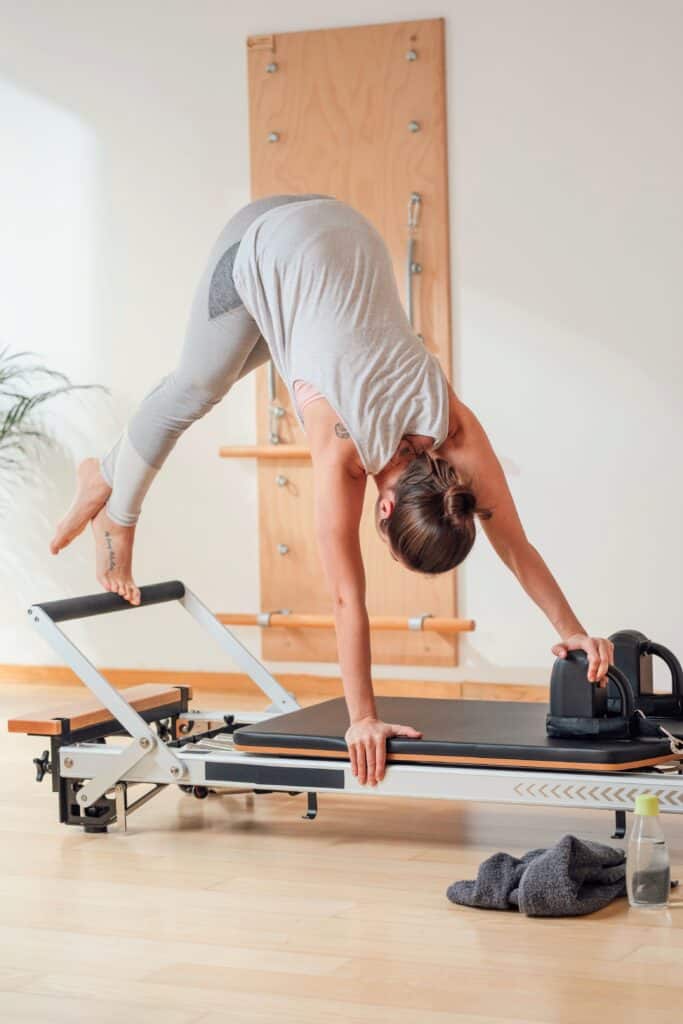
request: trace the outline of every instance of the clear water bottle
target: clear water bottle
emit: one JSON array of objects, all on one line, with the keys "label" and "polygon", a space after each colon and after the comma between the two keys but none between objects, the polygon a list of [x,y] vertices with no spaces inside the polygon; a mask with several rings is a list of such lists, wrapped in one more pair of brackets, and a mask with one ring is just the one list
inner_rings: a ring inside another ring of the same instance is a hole
[{"label": "clear water bottle", "polygon": [[639,795],[636,799],[634,811],[635,815],[629,839],[626,870],[627,891],[629,902],[632,907],[647,908],[662,908],[668,904],[670,888],[670,867],[668,850],[659,819],[659,804],[657,796],[647,795]]}]

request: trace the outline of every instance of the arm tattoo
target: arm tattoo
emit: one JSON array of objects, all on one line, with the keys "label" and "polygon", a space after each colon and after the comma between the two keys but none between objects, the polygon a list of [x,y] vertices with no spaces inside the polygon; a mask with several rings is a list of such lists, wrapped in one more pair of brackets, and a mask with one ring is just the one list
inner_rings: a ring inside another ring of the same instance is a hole
[{"label": "arm tattoo", "polygon": [[335,434],[338,438],[343,439],[349,439],[350,435],[345,426],[341,422],[337,422],[334,427]]}]

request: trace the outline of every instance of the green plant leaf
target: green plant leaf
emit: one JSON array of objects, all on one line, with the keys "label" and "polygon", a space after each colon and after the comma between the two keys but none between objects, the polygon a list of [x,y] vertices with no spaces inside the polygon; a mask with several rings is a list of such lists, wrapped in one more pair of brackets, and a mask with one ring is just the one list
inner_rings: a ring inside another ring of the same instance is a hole
[{"label": "green plant leaf", "polygon": [[11,484],[27,478],[35,467],[40,448],[55,444],[56,440],[41,420],[41,414],[49,404],[58,398],[78,391],[107,390],[98,385],[73,385],[66,374],[44,366],[32,352],[11,352],[8,346],[0,349],[0,492],[6,493]]}]

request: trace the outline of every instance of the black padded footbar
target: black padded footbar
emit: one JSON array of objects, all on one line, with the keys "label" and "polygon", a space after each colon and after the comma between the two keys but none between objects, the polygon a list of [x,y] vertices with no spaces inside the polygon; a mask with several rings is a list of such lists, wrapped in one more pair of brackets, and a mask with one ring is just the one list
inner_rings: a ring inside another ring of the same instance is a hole
[{"label": "black padded footbar", "polygon": [[[599,740],[550,739],[545,732],[546,705],[542,703],[500,702],[388,697],[377,699],[378,714],[384,721],[410,725],[424,733],[421,740],[394,738],[388,742],[389,755],[410,755],[426,763],[439,757],[476,759],[483,764],[495,760],[509,760],[511,768],[522,762],[547,762],[549,769],[554,762],[579,766],[593,764],[615,766],[665,757],[670,754],[669,743],[663,739]],[[305,757],[307,750],[346,753],[344,734],[349,724],[345,701],[339,698],[240,729],[234,735],[236,748],[256,752],[261,748],[275,749]],[[683,721],[677,724],[683,732]]]},{"label": "black padded footbar", "polygon": [[56,623],[64,621],[89,617],[125,610],[129,611],[149,605],[168,602],[182,599],[185,594],[185,585],[179,581],[169,581],[161,583],[140,587],[140,603],[136,606],[131,605],[125,598],[113,593],[102,593],[40,603],[35,606],[41,609]]}]

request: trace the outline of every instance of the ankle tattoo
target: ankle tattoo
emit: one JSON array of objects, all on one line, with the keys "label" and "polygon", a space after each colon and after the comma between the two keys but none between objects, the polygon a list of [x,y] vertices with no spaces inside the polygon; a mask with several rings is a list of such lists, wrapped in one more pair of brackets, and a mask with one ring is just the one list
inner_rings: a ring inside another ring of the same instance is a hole
[{"label": "ankle tattoo", "polygon": [[108,557],[108,569],[113,570],[116,566],[116,558],[113,546],[113,539],[111,534],[107,531],[105,531],[104,536]]}]

